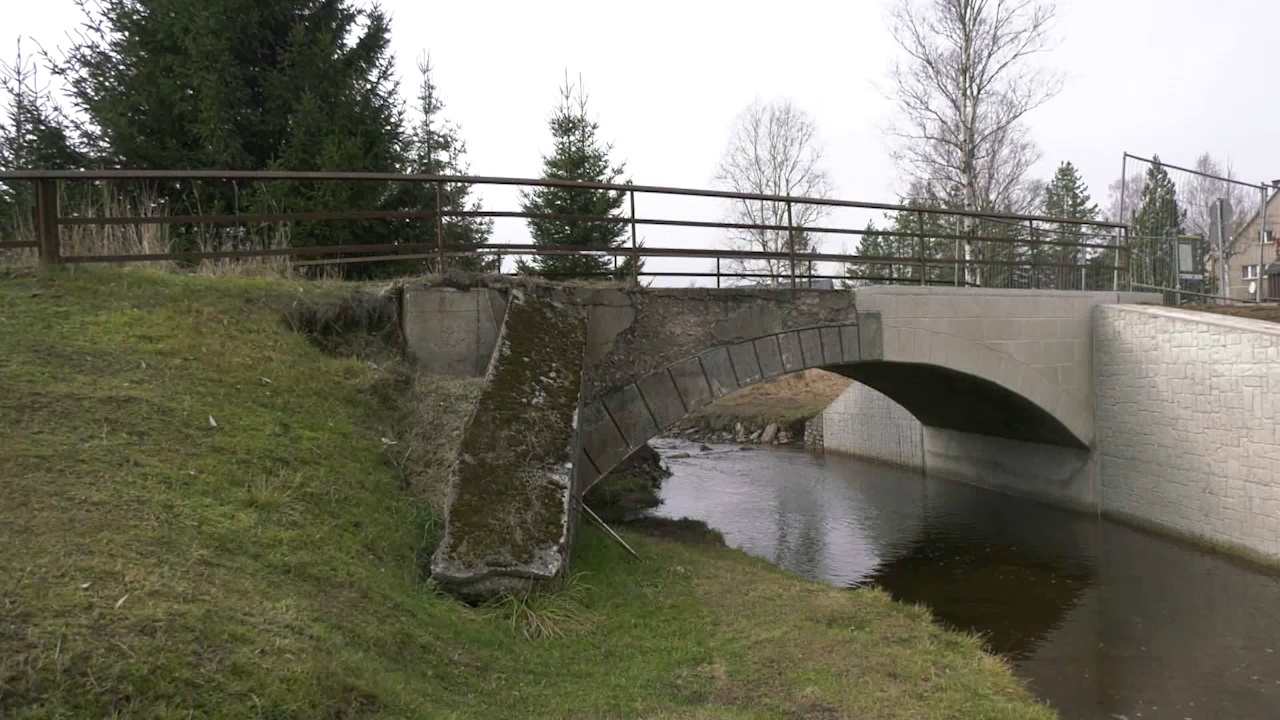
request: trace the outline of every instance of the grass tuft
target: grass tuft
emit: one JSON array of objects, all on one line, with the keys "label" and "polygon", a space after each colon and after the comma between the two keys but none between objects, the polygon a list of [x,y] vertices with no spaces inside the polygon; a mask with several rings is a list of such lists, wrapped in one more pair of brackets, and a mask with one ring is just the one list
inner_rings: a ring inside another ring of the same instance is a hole
[{"label": "grass tuft", "polygon": [[591,629],[597,621],[596,616],[587,609],[588,591],[592,589],[582,581],[583,573],[573,573],[553,592],[535,592],[532,586],[527,594],[520,595],[506,594],[486,604],[485,608],[502,618],[513,631],[528,641],[562,637],[571,634],[581,634]]}]

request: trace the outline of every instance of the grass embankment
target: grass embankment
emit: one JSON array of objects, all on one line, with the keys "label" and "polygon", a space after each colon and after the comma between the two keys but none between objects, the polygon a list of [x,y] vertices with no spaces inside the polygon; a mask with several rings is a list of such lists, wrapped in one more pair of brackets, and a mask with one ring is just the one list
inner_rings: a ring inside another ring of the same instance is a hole
[{"label": "grass embankment", "polygon": [[[932,626],[925,611],[896,604],[879,592],[843,591],[788,576],[764,562],[721,547],[628,535],[646,561],[635,563],[590,527],[581,532],[573,593],[475,610],[436,592],[421,570],[438,532],[439,473],[475,383],[423,381],[427,427],[416,444],[407,441],[409,386],[387,366],[327,355],[287,328],[281,316],[299,295],[334,295],[344,288],[265,280],[189,278],[141,272],[103,271],[48,278],[0,277],[0,715],[6,718],[101,717],[351,718],[684,717],[1048,718],[999,661],[980,652],[978,641]],[[525,638],[549,622],[551,637]]]},{"label": "grass embankment", "polygon": [[792,427],[820,413],[847,388],[852,380],[823,370],[812,369],[786,375],[739,390],[691,414],[680,424],[684,427],[694,427],[717,431],[732,430],[738,422],[746,428],[761,428],[776,422],[780,428]]}]

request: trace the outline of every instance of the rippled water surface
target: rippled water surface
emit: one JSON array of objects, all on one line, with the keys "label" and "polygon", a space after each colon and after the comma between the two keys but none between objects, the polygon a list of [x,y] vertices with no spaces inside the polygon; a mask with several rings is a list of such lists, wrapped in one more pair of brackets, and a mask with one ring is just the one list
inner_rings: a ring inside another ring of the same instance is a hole
[{"label": "rippled water surface", "polygon": [[1214,720],[1280,717],[1280,578],[1227,558],[1110,522],[953,482],[837,456],[819,457],[799,451],[718,447],[708,453],[679,440],[654,443],[663,455],[691,452],[692,457],[667,460],[674,475],[664,483],[659,516],[700,518],[723,533],[729,544],[768,559],[789,571],[844,587],[877,584],[902,600],[927,603],[942,622],[983,633],[992,649],[1009,657],[1035,692],[1055,706],[1063,718]]}]

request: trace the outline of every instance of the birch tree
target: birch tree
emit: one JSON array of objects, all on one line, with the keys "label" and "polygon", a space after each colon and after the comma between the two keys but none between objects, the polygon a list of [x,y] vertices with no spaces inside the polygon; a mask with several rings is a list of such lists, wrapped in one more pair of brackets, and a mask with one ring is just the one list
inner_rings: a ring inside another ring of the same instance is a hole
[{"label": "birch tree", "polygon": [[[1040,156],[1023,121],[1026,115],[1054,97],[1061,88],[1059,76],[1035,66],[1033,59],[1048,49],[1055,10],[1053,4],[1032,0],[901,0],[891,13],[890,31],[905,55],[890,72],[901,116],[889,133],[895,142],[894,155],[911,180],[939,185],[942,195],[960,198],[963,210],[1001,212],[1027,203],[1026,174]],[[970,243],[965,244],[968,284],[983,284]],[[973,231],[973,221],[965,220],[965,231]]]},{"label": "birch tree", "polygon": [[[741,193],[810,198],[828,198],[831,190],[830,178],[821,164],[822,151],[813,117],[786,99],[766,103],[757,99],[739,114],[728,145],[719,164],[716,177],[717,184],[726,189]],[[803,254],[817,251],[817,240],[807,229],[827,214],[827,208],[819,205],[765,200],[732,200],[730,207],[730,221],[744,224],[788,226],[792,229],[747,229],[729,231],[729,246],[734,249],[791,253]],[[790,259],[732,260],[729,265],[733,272],[761,274],[753,280],[777,286],[791,276]],[[811,275],[812,263],[801,261],[796,264],[795,274]]]}]

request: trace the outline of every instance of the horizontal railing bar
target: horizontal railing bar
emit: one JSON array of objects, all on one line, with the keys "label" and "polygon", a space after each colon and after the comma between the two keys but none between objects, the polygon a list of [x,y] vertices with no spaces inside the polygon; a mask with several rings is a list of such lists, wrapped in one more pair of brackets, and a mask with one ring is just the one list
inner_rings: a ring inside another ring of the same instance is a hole
[{"label": "horizontal railing bar", "polygon": [[[433,219],[439,217],[466,218],[514,218],[552,222],[628,224],[713,229],[761,230],[779,232],[797,231],[825,234],[865,235],[917,239],[920,235],[906,232],[813,226],[793,228],[787,225],[639,218],[531,213],[515,211],[414,211],[400,210],[376,211],[329,211],[286,213],[254,213],[219,215],[204,215],[85,217],[60,218],[59,224],[68,226],[167,225],[218,225],[290,222],[395,219]],[[929,240],[954,240],[1054,247],[1087,248],[1102,250],[1115,249],[1113,245],[1025,238],[1010,238],[929,233],[925,237]]]},{"label": "horizontal railing bar", "polygon": [[[662,258],[767,260],[786,261],[794,258],[797,262],[880,265],[897,265],[953,268],[957,265],[1025,268],[1029,271],[1063,269],[1077,270],[1084,268],[1099,271],[1115,271],[1124,269],[1117,266],[1074,264],[1032,263],[1025,260],[976,260],[962,261],[952,258],[931,258],[851,255],[843,254],[792,254],[784,252],[667,248],[640,248],[634,251],[626,247],[584,249],[579,246],[491,245],[454,246],[444,254],[455,257],[495,255],[540,256],[572,255],[579,256]],[[409,259],[411,254],[439,254],[439,249],[428,243],[409,244],[382,244],[233,250],[221,251],[196,251],[124,255],[78,255],[62,257],[65,263],[110,263],[184,261],[287,256],[316,256],[349,254],[361,256],[383,253],[386,260]]]},{"label": "horizontal railing bar", "polygon": [[13,249],[36,248],[38,247],[38,242],[34,241],[0,241],[0,249]]},{"label": "horizontal railing bar", "polygon": [[254,213],[211,215],[170,215],[87,217],[63,217],[58,220],[60,225],[73,226],[156,225],[223,225],[346,220],[411,219],[433,219],[441,214],[433,211],[393,210],[368,210],[364,211],[317,211],[274,213]]},{"label": "horizontal railing bar", "polygon": [[[805,197],[797,197],[703,189],[563,180],[480,176],[462,176],[373,172],[162,170],[22,170],[18,171],[0,171],[0,180],[145,180],[278,181],[424,182],[481,185],[543,187],[715,198],[761,202],[784,203],[890,211],[918,212],[928,214],[1026,221],[1059,222],[1063,219],[1045,216],[987,212],[968,210],[912,207],[894,204]],[[1099,220],[1080,220],[1072,223],[1102,227],[1123,227],[1123,224]]]}]

